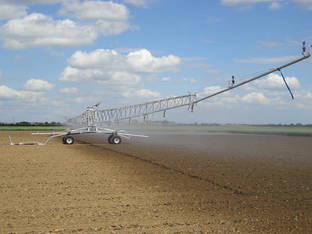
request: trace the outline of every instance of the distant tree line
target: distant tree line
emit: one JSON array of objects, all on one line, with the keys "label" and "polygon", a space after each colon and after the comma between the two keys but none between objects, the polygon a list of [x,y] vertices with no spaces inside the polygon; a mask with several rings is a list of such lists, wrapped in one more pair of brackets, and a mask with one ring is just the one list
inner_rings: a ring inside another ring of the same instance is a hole
[{"label": "distant tree line", "polygon": [[63,124],[59,122],[34,122],[20,121],[22,122],[10,123],[6,123],[0,122],[0,126],[63,126]]}]

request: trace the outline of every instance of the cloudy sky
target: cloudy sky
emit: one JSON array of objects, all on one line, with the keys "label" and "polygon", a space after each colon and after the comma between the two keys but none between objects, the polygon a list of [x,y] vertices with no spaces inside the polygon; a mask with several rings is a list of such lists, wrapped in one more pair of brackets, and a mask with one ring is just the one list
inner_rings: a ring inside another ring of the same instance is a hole
[{"label": "cloudy sky", "polygon": [[[115,107],[194,92],[200,97],[214,92],[227,86],[233,74],[238,82],[298,57],[301,52],[301,43],[304,39],[312,43],[312,0],[168,0],[119,0],[111,1],[89,0],[0,0],[0,122],[26,121],[63,121],[82,112],[86,106],[101,101],[101,108]],[[194,113],[189,113],[185,110],[171,111],[167,119],[181,122],[254,123],[312,123],[312,58],[284,70],[285,76],[293,90],[295,97],[294,102],[290,97],[278,72],[249,85],[209,100],[197,105]]]}]

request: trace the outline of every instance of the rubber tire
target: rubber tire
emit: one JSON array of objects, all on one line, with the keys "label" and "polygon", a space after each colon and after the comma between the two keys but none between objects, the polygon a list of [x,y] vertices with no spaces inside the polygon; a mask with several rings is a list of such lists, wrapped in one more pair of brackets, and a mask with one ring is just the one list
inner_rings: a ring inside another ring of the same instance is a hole
[{"label": "rubber tire", "polygon": [[65,135],[62,139],[63,144],[66,144],[65,140],[66,136]]},{"label": "rubber tire", "polygon": [[121,137],[116,135],[117,136],[112,136],[111,141],[110,139],[111,143],[112,144],[120,144],[121,142]]},{"label": "rubber tire", "polygon": [[72,136],[66,136],[64,137],[63,138],[63,142],[64,144],[68,144],[69,145],[74,144],[75,140]]},{"label": "rubber tire", "polygon": [[111,140],[113,136],[114,135],[110,135],[108,138],[108,142],[109,144],[113,144]]}]

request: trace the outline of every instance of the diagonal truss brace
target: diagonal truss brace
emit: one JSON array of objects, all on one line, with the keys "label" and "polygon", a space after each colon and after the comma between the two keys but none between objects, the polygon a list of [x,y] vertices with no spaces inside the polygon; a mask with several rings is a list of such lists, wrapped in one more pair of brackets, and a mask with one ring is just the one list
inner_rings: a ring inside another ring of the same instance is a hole
[{"label": "diagonal truss brace", "polygon": [[143,117],[144,119],[148,116],[159,112],[163,112],[164,116],[167,110],[169,110],[185,106],[188,106],[188,108],[191,112],[196,101],[196,95],[194,94],[180,96],[167,98],[141,104],[133,105],[126,106],[118,108],[106,109],[101,110],[96,108],[99,105],[88,107],[86,111],[82,113],[82,115],[76,117],[69,120],[70,123],[77,124],[87,124],[87,126],[93,126],[109,122],[117,122],[123,120],[130,120],[134,118]]}]

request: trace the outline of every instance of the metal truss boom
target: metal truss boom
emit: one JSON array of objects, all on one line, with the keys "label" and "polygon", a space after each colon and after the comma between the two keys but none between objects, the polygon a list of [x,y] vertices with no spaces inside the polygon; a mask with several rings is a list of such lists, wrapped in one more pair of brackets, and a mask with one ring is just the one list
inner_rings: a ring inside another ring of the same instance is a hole
[{"label": "metal truss boom", "polygon": [[[80,115],[76,117],[69,120],[69,123],[74,124],[86,124],[90,129],[98,125],[115,122],[118,122],[122,120],[130,120],[136,118],[141,117],[145,118],[155,113],[163,112],[164,116],[167,110],[188,106],[188,110],[193,111],[194,105],[200,102],[244,85],[255,80],[259,79],[272,73],[277,71],[281,72],[281,70],[285,68],[308,58],[311,56],[310,52],[308,53],[303,53],[303,56],[288,63],[279,67],[270,70],[266,72],[247,80],[237,84],[233,82],[231,86],[210,95],[197,99],[196,94],[192,94],[181,96],[167,98],[141,104],[125,106],[125,107],[106,109],[98,109],[99,103],[93,106],[87,107],[87,110]],[[291,95],[292,95],[291,91],[283,75],[282,76],[285,83]]]},{"label": "metal truss boom", "polygon": [[161,112],[165,115],[166,111],[169,110],[185,106],[189,106],[189,110],[192,110],[193,105],[196,100],[196,95],[194,94],[180,96],[167,98],[141,104],[125,106],[124,107],[100,110],[95,106],[88,107],[86,111],[82,113],[82,115],[76,117],[70,120],[70,122],[78,124],[87,123],[88,126],[94,126],[98,124],[112,122],[117,122],[123,120],[130,120],[136,118],[141,117],[145,118],[155,113]]}]

